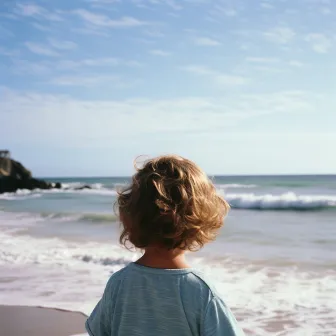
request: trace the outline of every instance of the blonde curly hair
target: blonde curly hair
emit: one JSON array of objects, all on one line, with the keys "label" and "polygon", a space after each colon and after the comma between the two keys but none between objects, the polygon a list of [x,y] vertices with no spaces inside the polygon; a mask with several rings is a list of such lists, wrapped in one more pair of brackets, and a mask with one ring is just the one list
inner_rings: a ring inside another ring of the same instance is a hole
[{"label": "blonde curly hair", "polygon": [[156,244],[167,249],[197,250],[210,241],[214,240],[223,223],[224,219],[230,207],[225,200],[218,195],[214,186],[207,176],[195,163],[182,157],[174,155],[168,155],[151,159],[145,162],[142,168],[136,168],[138,172],[133,176],[131,185],[118,193],[118,197],[115,205],[118,211],[122,227],[122,232],[120,238],[120,243],[127,247],[128,242],[138,248],[145,248]]}]

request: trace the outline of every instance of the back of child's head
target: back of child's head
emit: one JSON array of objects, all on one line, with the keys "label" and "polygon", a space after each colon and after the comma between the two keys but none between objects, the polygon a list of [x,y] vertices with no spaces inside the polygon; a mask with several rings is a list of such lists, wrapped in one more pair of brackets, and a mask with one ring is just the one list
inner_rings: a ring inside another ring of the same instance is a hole
[{"label": "back of child's head", "polygon": [[223,224],[224,218],[229,209],[228,204],[217,193],[213,184],[207,176],[196,164],[191,161],[175,155],[156,157],[145,162],[142,168],[138,168],[129,187],[120,192],[116,203],[123,228],[119,241],[126,246],[128,241],[137,248],[145,248],[151,246],[158,246],[168,249],[194,250],[202,247],[205,243],[214,240],[219,229]]}]

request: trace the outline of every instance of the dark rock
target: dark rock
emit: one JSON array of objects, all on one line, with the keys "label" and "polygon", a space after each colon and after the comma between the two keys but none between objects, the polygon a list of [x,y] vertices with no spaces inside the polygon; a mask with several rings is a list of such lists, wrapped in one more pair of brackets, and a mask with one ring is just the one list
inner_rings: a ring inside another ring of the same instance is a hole
[{"label": "dark rock", "polygon": [[31,179],[32,177],[32,173],[27,169],[19,162],[12,160],[11,161],[11,169],[10,176],[14,177],[18,179]]},{"label": "dark rock", "polygon": [[79,190],[88,189],[92,189],[91,186],[87,185],[83,185],[85,186],[82,186],[74,188],[74,190]]},{"label": "dark rock", "polygon": [[54,184],[54,188],[59,189],[63,188],[62,187],[61,183],[58,182]]},{"label": "dark rock", "polygon": [[16,161],[9,159],[1,159],[4,160],[10,160],[9,170],[0,170],[0,193],[11,192],[15,192],[19,189],[26,189],[30,190],[37,189],[51,189],[55,185],[56,188],[61,188],[61,183],[55,183],[57,184],[46,182],[46,181],[33,178],[31,172],[27,169],[20,163]]}]

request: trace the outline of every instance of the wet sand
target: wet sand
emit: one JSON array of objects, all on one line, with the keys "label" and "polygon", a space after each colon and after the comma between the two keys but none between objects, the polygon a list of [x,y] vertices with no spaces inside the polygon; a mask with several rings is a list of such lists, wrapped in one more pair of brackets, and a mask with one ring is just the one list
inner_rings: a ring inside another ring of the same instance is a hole
[{"label": "wet sand", "polygon": [[54,309],[31,307],[9,306],[0,306],[0,335],[9,336],[72,336],[87,335],[84,325],[86,318],[85,314]]}]

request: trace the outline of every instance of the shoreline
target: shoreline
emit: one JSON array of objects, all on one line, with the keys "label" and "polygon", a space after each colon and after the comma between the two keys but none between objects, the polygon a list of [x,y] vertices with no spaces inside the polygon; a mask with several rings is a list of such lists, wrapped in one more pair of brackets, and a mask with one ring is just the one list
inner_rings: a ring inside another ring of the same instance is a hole
[{"label": "shoreline", "polygon": [[19,336],[23,335],[28,336],[83,336],[87,335],[84,324],[87,317],[84,313],[70,311],[56,308],[34,307],[13,305],[0,305],[0,316],[1,334],[8,336]]}]

